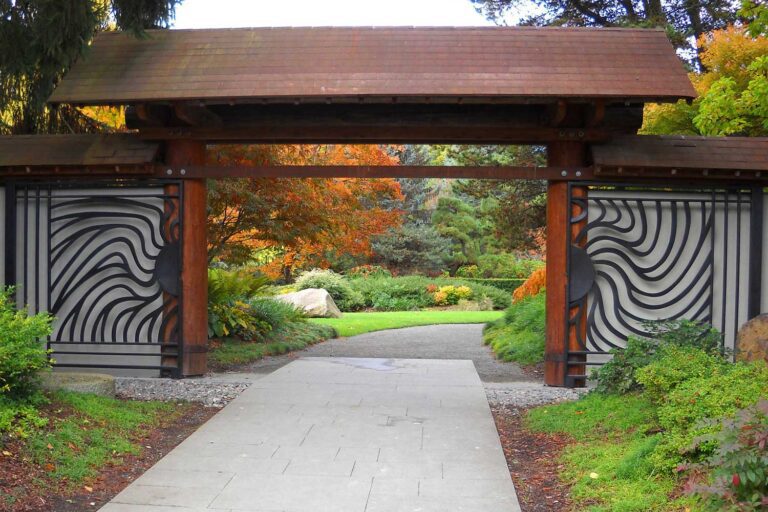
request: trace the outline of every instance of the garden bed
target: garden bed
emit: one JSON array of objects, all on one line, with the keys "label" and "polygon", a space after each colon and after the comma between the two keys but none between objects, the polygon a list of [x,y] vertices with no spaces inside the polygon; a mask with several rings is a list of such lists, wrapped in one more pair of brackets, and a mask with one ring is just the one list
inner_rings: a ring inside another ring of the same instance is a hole
[{"label": "garden bed", "polygon": [[214,415],[218,410],[191,403],[133,402],[82,394],[60,392],[50,396],[50,402],[39,408],[39,416],[48,423],[40,428],[24,429],[22,436],[12,437],[5,434],[0,455],[0,512],[81,512],[87,510],[97,510]]}]

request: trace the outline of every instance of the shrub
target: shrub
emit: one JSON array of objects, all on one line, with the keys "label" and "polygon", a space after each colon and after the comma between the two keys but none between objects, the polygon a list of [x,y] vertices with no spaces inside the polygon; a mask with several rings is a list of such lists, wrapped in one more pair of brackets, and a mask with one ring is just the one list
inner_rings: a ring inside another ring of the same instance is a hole
[{"label": "shrub", "polygon": [[350,286],[362,295],[364,306],[375,309],[396,310],[413,310],[437,305],[435,295],[442,287],[451,286],[456,289],[461,288],[456,303],[467,298],[467,288],[472,299],[479,302],[492,301],[494,309],[502,309],[508,307],[511,303],[511,295],[497,288],[459,279],[445,278],[429,278],[421,276],[404,276],[404,277],[357,279],[353,279],[349,281]]},{"label": "shrub", "polygon": [[365,304],[362,294],[353,288],[350,283],[345,277],[330,270],[314,269],[301,274],[296,281],[296,286],[298,290],[313,288],[325,289],[331,296],[338,307],[343,311],[356,311],[362,309]]},{"label": "shrub", "polygon": [[543,362],[545,346],[545,330],[546,318],[545,311],[546,297],[543,293],[536,296],[527,298],[512,304],[507,310],[503,318],[487,327],[484,333],[484,342],[491,347],[497,358],[506,361],[514,361],[526,365],[537,364]]},{"label": "shrub", "polygon": [[455,273],[456,277],[469,278],[478,278],[480,274],[479,269],[477,265],[463,265],[458,268]]},{"label": "shrub", "polygon": [[260,275],[243,271],[237,271],[227,270],[220,268],[210,268],[208,271],[208,299],[209,303],[221,304],[228,303],[238,300],[246,300],[254,296],[264,292],[269,284],[269,279]]},{"label": "shrub", "polygon": [[636,370],[636,380],[644,389],[645,395],[656,403],[661,403],[677,386],[690,379],[703,378],[718,372],[721,367],[729,363],[718,354],[713,354],[700,349],[688,346],[667,345],[658,349],[651,363]]},{"label": "shrub", "polygon": [[208,338],[237,336],[247,340],[258,339],[271,330],[270,324],[255,317],[252,313],[250,305],[240,301],[222,303],[208,303]]},{"label": "shrub", "polygon": [[593,372],[592,376],[597,380],[596,390],[601,393],[616,394],[625,394],[640,389],[641,385],[636,381],[636,374],[637,370],[650,364],[653,359],[653,352],[656,347],[655,342],[647,338],[629,337],[625,349],[611,350],[613,355],[612,359]]},{"label": "shrub", "polygon": [[513,254],[507,253],[499,254],[484,254],[479,257],[477,266],[478,270],[478,276],[465,276],[468,277],[503,278],[511,278],[526,279],[536,270],[544,266],[544,261],[536,259],[521,258]]},{"label": "shrub", "polygon": [[0,293],[0,394],[12,399],[22,399],[33,395],[37,389],[39,371],[49,367],[52,362],[42,340],[51,333],[52,318],[48,313],[28,314],[27,310],[17,310],[12,299],[13,289],[9,288]]},{"label": "shrub", "polygon": [[454,305],[458,304],[460,300],[468,300],[473,297],[473,293],[470,287],[464,285],[460,286],[449,285],[438,288],[439,290],[433,293],[434,301],[435,305]]},{"label": "shrub", "polygon": [[347,276],[351,278],[392,277],[392,273],[384,267],[377,265],[371,265],[367,264],[355,267],[346,272]]},{"label": "shrub", "polygon": [[717,353],[721,338],[717,331],[710,326],[686,320],[671,321],[655,322],[646,323],[644,327],[649,334],[648,338],[629,337],[626,348],[612,350],[613,358],[593,373],[593,377],[597,379],[597,391],[607,393],[617,393],[622,394],[638,390],[642,387],[635,376],[639,369],[650,364],[658,357],[656,353],[663,347],[672,346],[698,348],[707,353]]},{"label": "shrub", "polygon": [[272,330],[276,329],[288,323],[299,322],[307,320],[304,313],[292,305],[281,301],[268,298],[255,298],[248,302],[250,309],[250,314],[258,321],[264,322],[270,326]]},{"label": "shrub", "polygon": [[708,478],[707,485],[698,484],[689,487],[688,492],[700,498],[707,510],[716,511],[727,510],[748,512],[768,509],[768,400],[763,399],[755,405],[737,412],[733,419],[715,421],[718,433],[699,438],[696,442],[714,442],[718,447],[711,456],[704,462],[691,468],[698,472],[705,472]]},{"label": "shrub", "polygon": [[752,405],[768,395],[768,366],[763,362],[726,364],[714,367],[711,374],[686,380],[673,389],[658,408],[657,413],[659,425],[664,431],[662,439],[652,455],[653,463],[660,469],[672,470],[682,462],[696,462],[712,454],[716,446],[714,440],[704,441],[696,444],[692,443],[697,437],[716,432],[718,428],[704,421],[709,418],[732,417],[738,410]]},{"label": "shrub", "polygon": [[525,282],[514,291],[513,296],[513,301],[520,301],[527,297],[538,295],[546,286],[546,267],[542,267],[532,272]]},{"label": "shrub", "polygon": [[498,288],[508,293],[512,294],[521,286],[525,283],[526,279],[512,278],[464,278],[465,280],[482,285],[491,286]]}]

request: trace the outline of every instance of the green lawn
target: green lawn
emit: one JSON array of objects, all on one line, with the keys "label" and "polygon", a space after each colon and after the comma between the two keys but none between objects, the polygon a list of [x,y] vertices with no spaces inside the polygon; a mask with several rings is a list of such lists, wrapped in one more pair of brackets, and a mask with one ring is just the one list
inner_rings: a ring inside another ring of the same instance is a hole
[{"label": "green lawn", "polygon": [[495,321],[503,316],[503,311],[406,311],[404,312],[378,312],[344,313],[342,318],[336,319],[317,318],[310,321],[334,327],[341,337],[346,337],[374,331],[407,327],[440,324],[485,323]]}]

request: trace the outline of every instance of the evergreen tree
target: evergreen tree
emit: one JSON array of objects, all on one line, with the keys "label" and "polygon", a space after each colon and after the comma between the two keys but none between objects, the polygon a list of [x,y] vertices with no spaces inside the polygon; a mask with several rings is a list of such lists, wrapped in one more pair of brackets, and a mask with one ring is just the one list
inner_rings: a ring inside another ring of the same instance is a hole
[{"label": "evergreen tree", "polygon": [[62,76],[87,49],[88,45],[98,31],[114,28],[131,31],[140,37],[144,29],[167,27],[180,0],[0,0],[0,133],[12,134],[91,132],[100,130],[100,125],[82,114],[79,110],[68,107],[49,108],[44,104]]},{"label": "evergreen tree", "polygon": [[701,65],[698,54],[700,50],[696,43],[703,34],[726,27],[738,20],[739,0],[470,0],[483,15],[502,24],[509,13],[530,12],[533,6],[536,12],[521,19],[521,24],[540,26],[650,27],[660,27],[665,29],[673,44],[685,53],[686,58],[697,67]]}]

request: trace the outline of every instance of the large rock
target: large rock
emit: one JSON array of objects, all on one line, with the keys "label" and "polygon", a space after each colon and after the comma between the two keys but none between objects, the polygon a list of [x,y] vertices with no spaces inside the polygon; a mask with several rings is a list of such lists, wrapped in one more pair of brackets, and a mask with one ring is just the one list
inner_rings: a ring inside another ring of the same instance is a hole
[{"label": "large rock", "polygon": [[768,314],[761,314],[744,324],[739,331],[737,338],[737,349],[736,359],[740,361],[749,361],[764,360],[768,363]]},{"label": "large rock", "polygon": [[275,299],[291,304],[304,311],[307,316],[312,317],[335,318],[340,318],[342,314],[329,293],[325,289],[310,288],[300,291],[276,296]]}]

